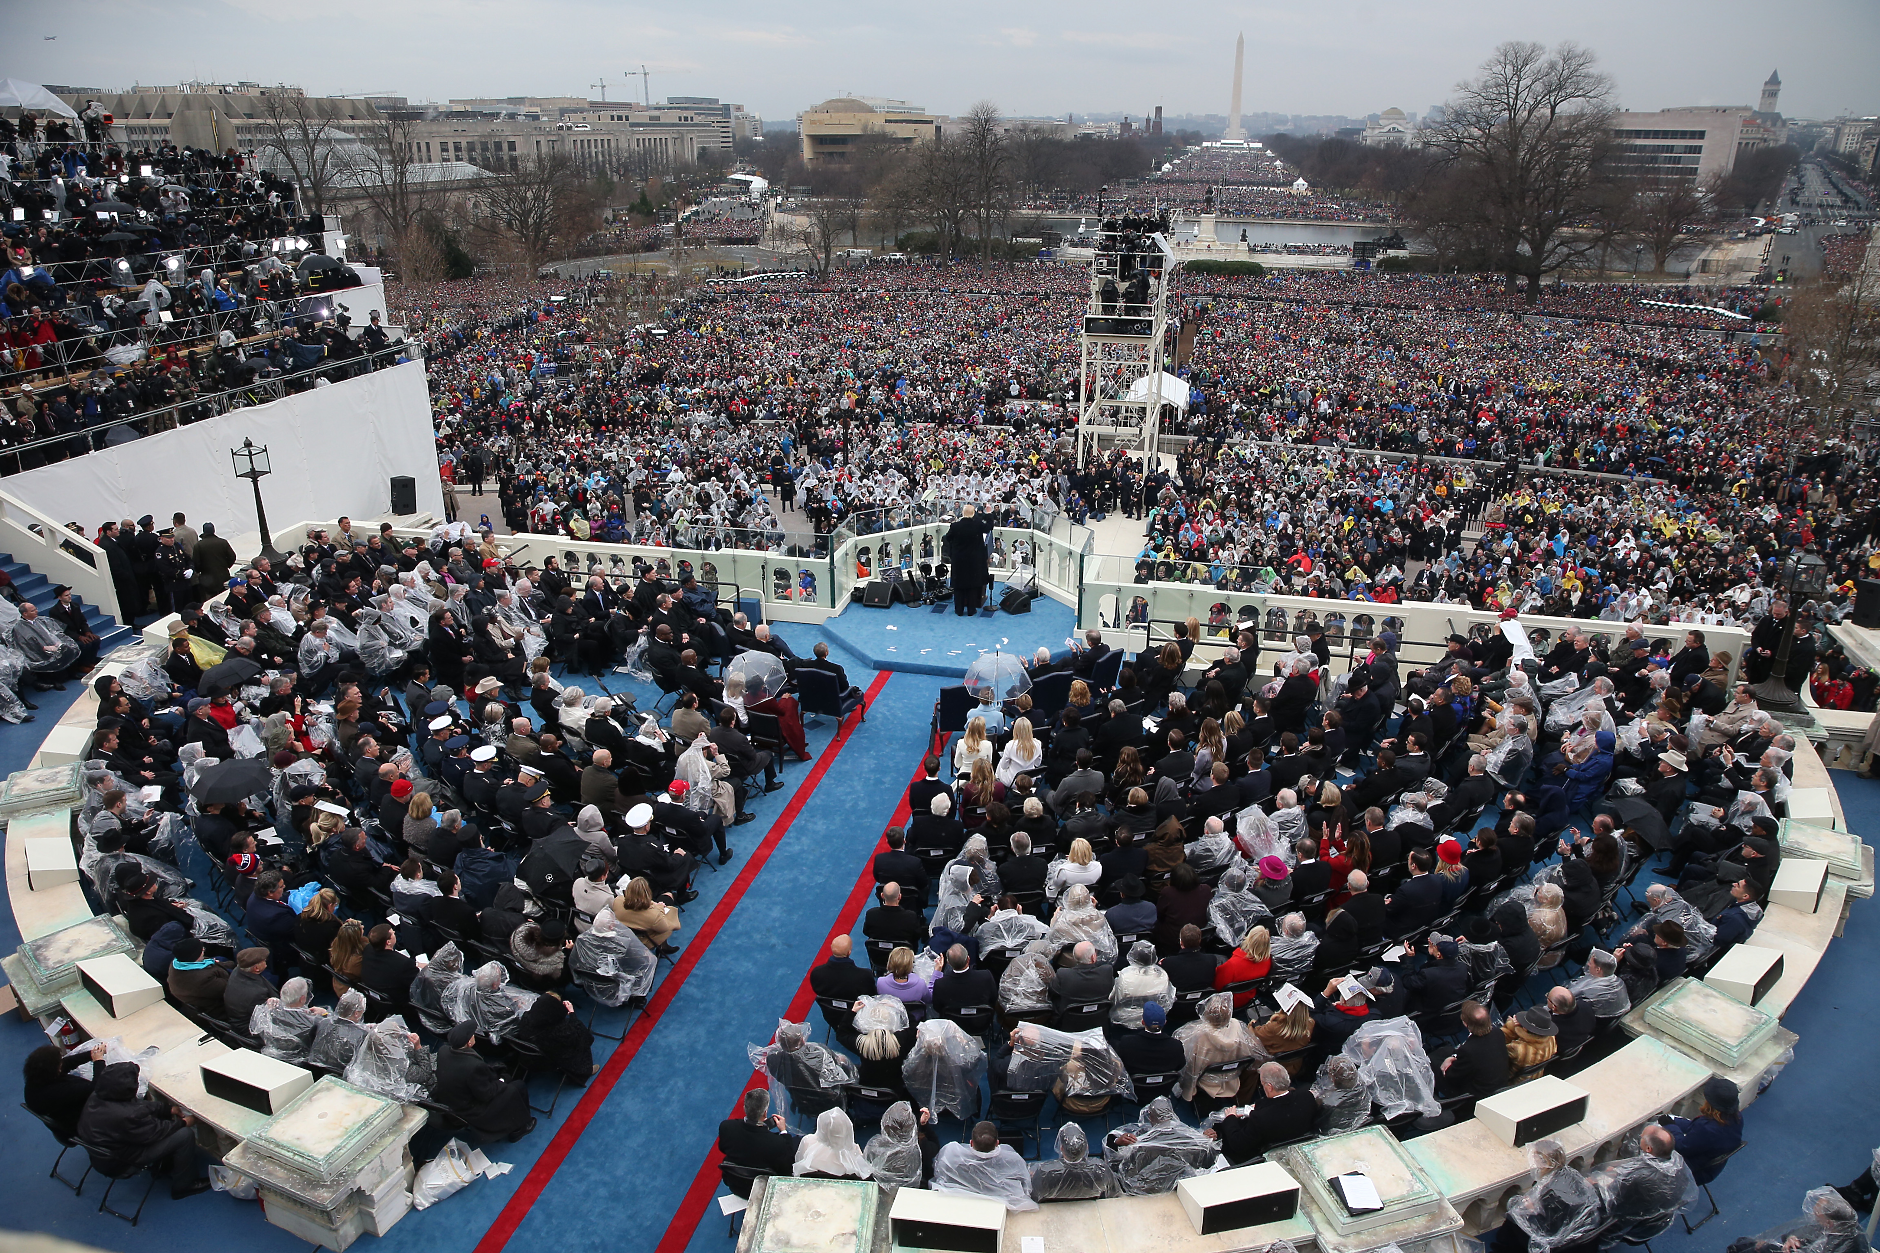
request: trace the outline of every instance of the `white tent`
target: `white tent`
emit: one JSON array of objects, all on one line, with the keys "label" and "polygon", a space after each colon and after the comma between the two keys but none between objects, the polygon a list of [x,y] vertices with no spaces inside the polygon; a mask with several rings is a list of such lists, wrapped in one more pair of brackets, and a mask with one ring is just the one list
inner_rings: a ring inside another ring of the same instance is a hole
[{"label": "white tent", "polygon": [[[1190,386],[1182,379],[1165,372],[1160,375],[1160,398],[1162,403],[1184,410],[1189,406]],[[1131,383],[1126,399],[1134,403],[1148,403],[1153,376],[1145,375]]]},{"label": "white tent", "polygon": [[15,79],[0,79],[0,108],[11,107],[54,113],[71,118],[78,117],[77,111],[43,86]]}]

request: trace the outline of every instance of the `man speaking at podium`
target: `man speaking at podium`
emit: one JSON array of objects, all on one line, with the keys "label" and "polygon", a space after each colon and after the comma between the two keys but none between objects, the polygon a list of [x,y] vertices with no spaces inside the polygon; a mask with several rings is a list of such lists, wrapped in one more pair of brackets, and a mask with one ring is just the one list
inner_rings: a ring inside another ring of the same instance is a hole
[{"label": "man speaking at podium", "polygon": [[977,516],[974,504],[966,504],[959,519],[949,526],[944,543],[945,555],[951,564],[955,616],[962,616],[973,613],[982,605],[989,583],[989,548],[993,525],[990,518]]}]

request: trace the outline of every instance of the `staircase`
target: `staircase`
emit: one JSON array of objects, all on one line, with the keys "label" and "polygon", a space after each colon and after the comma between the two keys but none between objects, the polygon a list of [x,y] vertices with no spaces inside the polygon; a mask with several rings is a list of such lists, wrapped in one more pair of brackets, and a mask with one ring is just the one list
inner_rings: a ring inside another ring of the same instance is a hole
[{"label": "staircase", "polygon": [[[10,577],[21,601],[34,603],[43,614],[57,599],[53,590],[56,585],[24,564],[15,560],[11,553],[0,553],[0,569]],[[98,654],[101,658],[120,646],[137,641],[138,633],[133,627],[120,624],[114,618],[88,603],[83,603],[84,614],[92,632],[99,637]]]}]

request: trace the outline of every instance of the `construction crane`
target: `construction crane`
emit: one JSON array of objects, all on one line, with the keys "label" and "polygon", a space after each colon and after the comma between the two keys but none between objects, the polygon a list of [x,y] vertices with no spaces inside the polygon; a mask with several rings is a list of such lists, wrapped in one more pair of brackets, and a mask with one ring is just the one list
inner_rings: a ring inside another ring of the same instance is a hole
[{"label": "construction crane", "polygon": [[643,63],[639,71],[627,71],[625,76],[630,77],[637,75],[643,78],[643,103],[650,107],[650,88],[649,84],[650,72]]},{"label": "construction crane", "polygon": [[600,92],[600,99],[602,103],[606,103],[606,85],[604,77],[596,83],[588,85],[592,88],[598,88]]}]

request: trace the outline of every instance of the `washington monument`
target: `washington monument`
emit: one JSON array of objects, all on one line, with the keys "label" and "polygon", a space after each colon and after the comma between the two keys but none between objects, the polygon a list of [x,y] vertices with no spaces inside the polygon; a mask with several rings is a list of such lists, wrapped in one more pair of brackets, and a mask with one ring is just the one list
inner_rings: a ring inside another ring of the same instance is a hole
[{"label": "washington monument", "polygon": [[1224,137],[1226,141],[1244,142],[1247,136],[1241,124],[1244,53],[1244,34],[1237,35],[1230,111]]}]

